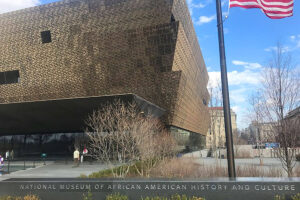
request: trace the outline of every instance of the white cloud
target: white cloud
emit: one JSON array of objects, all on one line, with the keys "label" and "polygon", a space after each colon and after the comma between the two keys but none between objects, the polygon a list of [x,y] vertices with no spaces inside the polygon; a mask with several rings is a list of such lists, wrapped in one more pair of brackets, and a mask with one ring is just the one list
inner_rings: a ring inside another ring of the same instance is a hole
[{"label": "white cloud", "polygon": [[249,111],[246,105],[237,106],[235,105],[231,107],[233,111],[237,114],[237,125],[239,129],[247,128],[248,127],[250,122],[249,119]]},{"label": "white cloud", "polygon": [[193,16],[193,13],[194,9],[201,9],[206,7],[207,6],[211,3],[212,3],[213,0],[187,0],[187,2],[191,16]]},{"label": "white cloud", "polygon": [[[296,43],[296,45],[295,49],[300,48],[300,35],[296,35],[298,36],[293,36],[289,37],[293,40],[292,41]],[[293,38],[295,39],[292,39]]]},{"label": "white cloud", "polygon": [[187,0],[187,4],[190,5],[193,3],[193,0]]},{"label": "white cloud", "polygon": [[201,25],[208,23],[209,23],[217,18],[216,17],[215,15],[212,16],[200,16],[199,18],[195,23],[195,24],[200,26]]},{"label": "white cloud", "polygon": [[231,62],[235,65],[245,65],[249,63],[241,61],[234,60]]},{"label": "white cloud", "polygon": [[202,2],[203,3],[196,3],[196,4],[191,1],[190,5],[194,8],[203,8],[207,6],[207,4]]},{"label": "white cloud", "polygon": [[[259,80],[260,74],[259,72],[254,72],[250,70],[247,69],[241,72],[236,71],[228,72],[228,77],[229,85],[232,86],[239,86],[244,84],[249,85],[258,85],[260,82],[260,78]],[[220,72],[208,72],[209,74],[209,83],[211,87],[217,87],[219,82],[220,82],[221,77]]]},{"label": "white cloud", "polygon": [[219,82],[220,84],[221,77],[220,72],[208,72],[209,76],[209,82],[208,84],[210,88],[214,88],[218,87]]},{"label": "white cloud", "polygon": [[[272,46],[272,47],[265,48],[264,50],[268,52],[276,51],[274,52],[276,52],[278,48],[276,46]],[[282,47],[282,52],[285,53],[283,52],[288,52],[293,50],[294,49],[287,46],[283,46],[285,47]]]},{"label": "white cloud", "polygon": [[0,0],[0,13],[3,13],[8,12],[25,8],[30,7],[32,7],[40,4],[40,1],[38,0]]},{"label": "white cloud", "polygon": [[[257,72],[248,69],[244,69],[246,70],[240,72],[234,71],[228,72],[229,89],[230,97],[231,107],[237,115],[237,124],[239,128],[244,128],[248,126],[248,122],[244,116],[248,116],[248,109],[249,105],[248,101],[248,97],[251,92],[255,91],[261,80],[260,77],[260,70]],[[220,82],[221,76],[219,71],[215,71],[213,72],[209,72],[209,87],[217,87]],[[246,62],[238,61],[236,64],[249,64]]]},{"label": "white cloud", "polygon": [[263,67],[258,63],[252,63],[246,62],[235,60],[234,61],[233,59],[232,64],[239,66],[242,66],[246,68],[247,69],[258,69]]},{"label": "white cloud", "polygon": [[187,2],[190,13],[191,17],[193,14],[193,0],[187,0]]},{"label": "white cloud", "polygon": [[[300,35],[291,35],[290,37],[289,35],[290,45],[286,46],[284,46],[282,47],[282,51],[283,53],[286,52],[294,51],[299,49],[300,47]],[[268,52],[275,51],[275,52],[277,51],[277,47],[276,46],[272,46],[272,47],[265,48],[264,50]]]},{"label": "white cloud", "polygon": [[232,106],[231,108],[235,113],[239,113],[241,110],[242,109],[238,106]]},{"label": "white cloud", "polygon": [[269,47],[264,49],[264,51],[270,52],[271,51],[276,51],[277,49],[277,47],[273,46],[274,47]]},{"label": "white cloud", "polygon": [[300,38],[297,42],[297,44],[296,48],[300,48]]},{"label": "white cloud", "polygon": [[194,1],[195,0],[187,0],[187,3],[190,11],[191,17],[193,14],[193,10],[198,8],[202,8],[206,7],[206,4],[202,2],[203,3],[199,3],[195,4]]},{"label": "white cloud", "polygon": [[259,72],[254,72],[250,70],[246,69],[246,70],[241,72],[235,71],[230,72],[228,73],[228,77],[229,85],[239,85],[243,84],[258,85],[260,82],[260,78],[259,80],[260,74]]},{"label": "white cloud", "polygon": [[[248,126],[248,121],[244,119],[244,116],[247,116],[247,109],[249,105],[248,102],[248,97],[251,92],[251,91],[255,91],[257,87],[260,83],[260,74],[259,72],[255,72],[248,69],[244,69],[246,70],[240,72],[236,71],[234,71],[228,72],[228,76],[230,92],[230,97],[231,107],[235,112],[237,115],[237,124],[239,128],[244,128]],[[220,82],[221,77],[220,72],[216,71],[212,72],[209,72],[209,78],[210,78],[208,87],[217,87]],[[238,61],[241,62],[237,64],[247,64],[246,62]]]},{"label": "white cloud", "polygon": [[243,103],[247,101],[247,97],[246,93],[248,92],[249,88],[243,87],[238,89],[232,90],[230,92],[231,102],[235,104],[238,104]]},{"label": "white cloud", "polygon": [[292,35],[291,37],[290,35],[290,38],[293,42],[296,38],[296,36]]},{"label": "white cloud", "polygon": [[199,0],[191,0],[187,0],[188,6],[191,8],[203,8],[210,4],[211,2],[212,4],[212,0],[200,0],[202,2],[199,2]]}]

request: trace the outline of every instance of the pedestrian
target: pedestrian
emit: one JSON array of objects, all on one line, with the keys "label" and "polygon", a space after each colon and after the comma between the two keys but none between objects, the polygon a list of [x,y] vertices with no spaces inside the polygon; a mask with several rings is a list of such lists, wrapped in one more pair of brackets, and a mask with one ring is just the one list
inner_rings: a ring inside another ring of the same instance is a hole
[{"label": "pedestrian", "polygon": [[83,154],[86,155],[87,155],[88,151],[86,147],[84,147]]},{"label": "pedestrian", "polygon": [[12,160],[14,160],[14,153],[13,148],[10,154],[11,161]]},{"label": "pedestrian", "polygon": [[3,169],[4,163],[4,159],[0,154],[0,171],[4,170]]},{"label": "pedestrian", "polygon": [[84,147],[83,152],[81,156],[81,163],[83,163],[84,157],[87,155],[88,151],[86,147]]},{"label": "pedestrian", "polygon": [[80,159],[80,163],[83,163],[83,154],[81,154]]},{"label": "pedestrian", "polygon": [[74,159],[74,163],[77,168],[79,165],[79,160],[80,154],[78,150],[79,149],[76,149],[73,154]]},{"label": "pedestrian", "polygon": [[7,150],[5,156],[6,160],[10,159],[9,158],[9,154],[10,154],[9,150]]}]

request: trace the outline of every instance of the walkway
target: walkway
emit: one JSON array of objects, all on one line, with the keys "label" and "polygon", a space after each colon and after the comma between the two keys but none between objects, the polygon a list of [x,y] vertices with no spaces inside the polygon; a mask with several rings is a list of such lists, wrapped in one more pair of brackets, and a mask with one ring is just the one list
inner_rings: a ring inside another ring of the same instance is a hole
[{"label": "walkway", "polygon": [[48,162],[46,165],[39,166],[35,168],[30,168],[26,170],[24,170],[18,171],[13,173],[0,176],[0,181],[11,178],[76,178],[80,176],[82,174],[86,175],[103,170],[108,168],[109,167],[105,165],[100,163],[96,163],[90,164],[88,163],[82,164],[78,167],[74,167],[72,163],[65,164],[65,163]]}]

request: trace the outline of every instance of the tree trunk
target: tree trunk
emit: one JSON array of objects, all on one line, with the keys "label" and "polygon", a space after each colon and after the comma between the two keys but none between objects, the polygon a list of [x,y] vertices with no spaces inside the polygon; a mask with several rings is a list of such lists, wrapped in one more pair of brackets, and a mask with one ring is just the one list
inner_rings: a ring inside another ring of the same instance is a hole
[{"label": "tree trunk", "polygon": [[291,160],[289,156],[288,148],[285,148],[285,153],[286,161],[286,165],[287,169],[288,177],[292,177],[293,173],[292,172]]}]

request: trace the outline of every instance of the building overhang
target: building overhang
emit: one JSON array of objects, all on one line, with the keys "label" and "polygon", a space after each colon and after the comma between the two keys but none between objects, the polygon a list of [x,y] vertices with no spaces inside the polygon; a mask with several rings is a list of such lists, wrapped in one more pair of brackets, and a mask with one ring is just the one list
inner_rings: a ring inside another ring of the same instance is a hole
[{"label": "building overhang", "polygon": [[85,121],[89,114],[103,106],[107,103],[119,99],[126,103],[127,102],[136,102],[138,109],[146,115],[150,114],[160,118],[165,112],[165,110],[138,96],[133,94],[121,94],[123,95],[102,96],[82,98],[59,99],[42,101],[27,102],[3,104],[0,104],[0,136],[10,135],[33,134],[38,134],[42,133],[46,134],[57,133],[70,133],[83,132],[85,128]]}]

